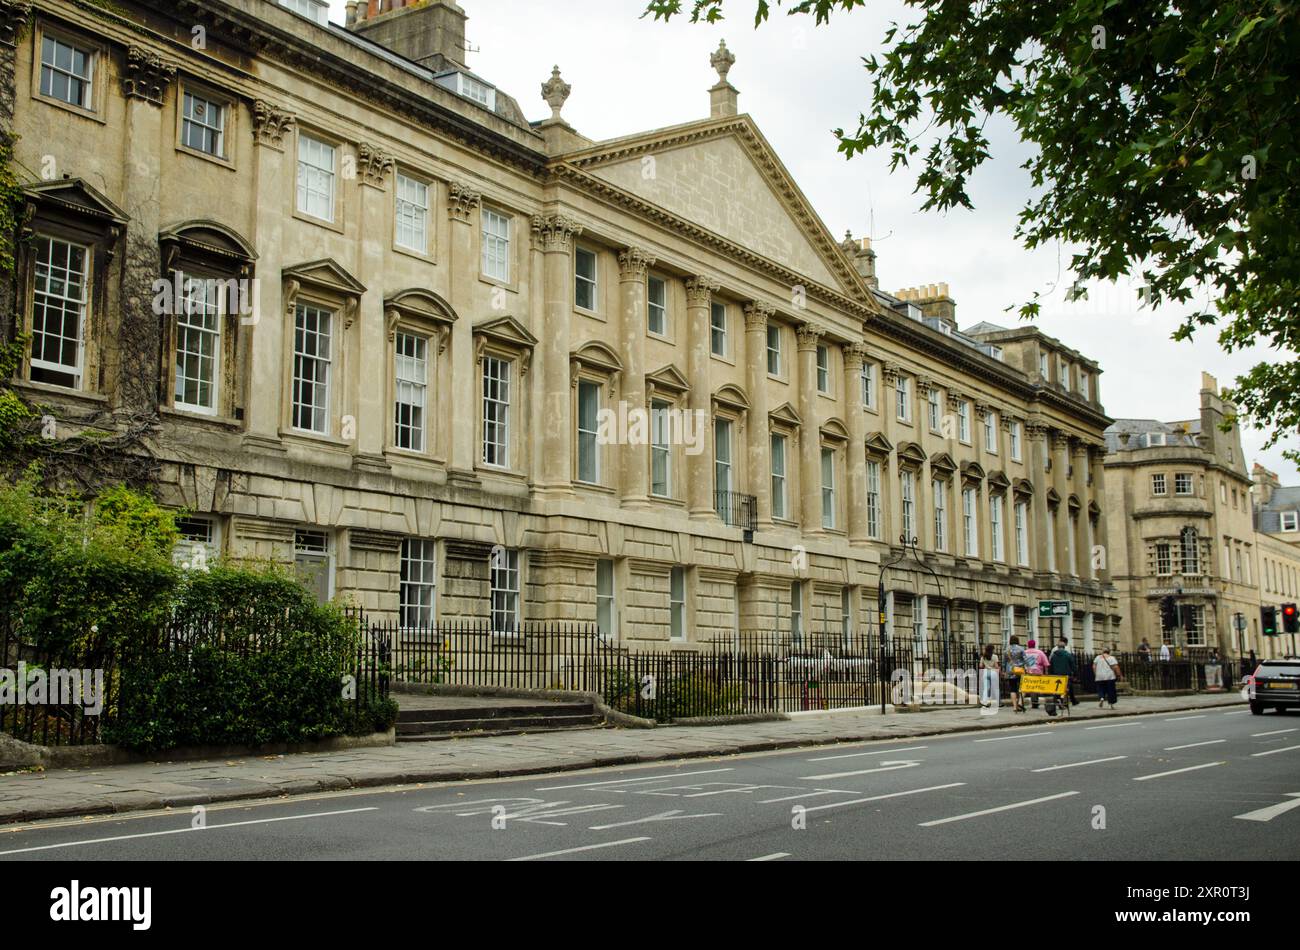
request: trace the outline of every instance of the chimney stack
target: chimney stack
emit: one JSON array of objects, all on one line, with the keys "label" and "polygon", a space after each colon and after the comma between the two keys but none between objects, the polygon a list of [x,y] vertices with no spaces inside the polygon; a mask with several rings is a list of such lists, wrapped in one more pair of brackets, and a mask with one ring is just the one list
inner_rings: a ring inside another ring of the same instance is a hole
[{"label": "chimney stack", "polygon": [[1263,506],[1268,505],[1275,490],[1281,487],[1277,474],[1267,469],[1259,463],[1255,463],[1252,472],[1252,477],[1257,493],[1258,503]]},{"label": "chimney stack", "polygon": [[727,79],[730,70],[736,61],[735,55],[727,48],[724,40],[710,59],[711,66],[718,72],[719,83],[710,89],[711,105],[711,118],[733,117],[739,114],[738,98],[739,92]]},{"label": "chimney stack", "polygon": [[951,298],[948,284],[940,283],[901,290],[895,294],[898,298],[919,307],[924,315],[929,318],[937,318],[954,331],[958,329],[955,314],[955,301]]},{"label": "chimney stack", "polygon": [[349,29],[408,59],[437,72],[453,69],[463,69],[466,65],[466,14],[454,0],[349,0],[347,25]]},{"label": "chimney stack", "polygon": [[841,246],[859,274],[870,289],[879,290],[879,282],[876,272],[876,264],[877,256],[872,247],[870,238],[854,239],[849,230]]}]

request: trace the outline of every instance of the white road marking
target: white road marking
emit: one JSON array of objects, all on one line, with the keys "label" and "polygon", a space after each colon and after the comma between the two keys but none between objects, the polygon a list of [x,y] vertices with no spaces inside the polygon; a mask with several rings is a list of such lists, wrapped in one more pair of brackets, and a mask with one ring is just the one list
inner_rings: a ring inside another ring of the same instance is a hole
[{"label": "white road marking", "polygon": [[91,839],[18,849],[0,852],[0,856],[28,853],[97,844],[198,832],[244,827],[255,825],[337,816],[376,811],[377,807],[355,809],[243,821],[218,825],[208,825],[200,828],[188,827],[163,831]]},{"label": "white road marking", "polygon": [[1052,733],[1046,732],[1041,732],[1037,733],[1017,733],[1010,735],[973,740],[978,743],[983,742],[988,742],[1003,741],[1011,739],[1050,735]]},{"label": "white road marking", "polygon": [[1035,773],[1039,773],[1103,763],[1111,762],[1126,759],[1128,756],[1121,755],[1101,759],[1085,761],[1031,770]]},{"label": "white road marking", "polygon": [[805,809],[805,813],[809,813],[831,809],[901,797],[963,786],[967,783],[958,782],[943,785],[885,794],[843,802],[839,802]]},{"label": "white road marking", "polygon": [[1284,802],[1234,817],[1235,819],[1260,822],[1267,822],[1278,816],[1296,808],[1300,807],[1300,793],[1285,793],[1294,800]]},{"label": "white road marking", "polygon": [[701,771],[679,773],[632,779],[625,779],[559,786],[543,787],[535,790],[539,791],[562,790],[637,783],[676,779],[684,777],[734,771],[734,767]]},{"label": "white road marking", "polygon": [[971,813],[920,823],[919,827],[931,827],[1001,812],[1030,806],[1046,802],[1058,800],[1078,795],[1077,790],[1064,793],[1006,805]]},{"label": "white road marking", "polygon": [[662,822],[713,817],[722,817],[722,813],[711,813],[692,815],[681,814],[681,810],[672,810],[643,818],[617,823],[590,827],[590,830],[605,830],[645,823]]},{"label": "white road marking", "polygon": [[766,862],[779,860],[792,856],[788,853],[783,853],[779,852],[776,853],[748,860],[750,863],[755,862]]},{"label": "white road marking", "polygon": [[1240,711],[1235,711],[1223,713],[1223,715],[1241,715],[1248,714],[1250,710],[1242,710]]},{"label": "white road marking", "polygon": [[856,792],[851,792],[832,790],[821,790],[807,793],[766,800],[759,800],[759,804],[777,803],[813,797],[818,797],[833,794],[856,794]]},{"label": "white road marking", "polygon": [[1177,717],[1162,720],[1166,722],[1173,722],[1184,721],[1202,718],[1206,718],[1206,714],[1199,714],[1197,715]]},{"label": "white road marking", "polygon": [[1250,737],[1264,737],[1289,733],[1297,731],[1296,727],[1289,729],[1285,729],[1254,734]]},{"label": "white road marking", "polygon": [[1229,740],[1224,739],[1211,740],[1165,748],[1164,751],[1174,751],[1205,746],[1210,745],[1224,743]]},{"label": "white road marking", "polygon": [[510,862],[519,862],[537,860],[577,853],[596,850],[653,840],[645,836],[561,850],[509,859]]},{"label": "white road marking", "polygon": [[1291,746],[1253,754],[1252,757],[1258,757],[1270,755],[1293,750],[1300,749],[1300,746]]},{"label": "white road marking", "polygon": [[1218,766],[1225,764],[1223,761],[1218,761],[1184,768],[1170,771],[1142,776],[1134,778],[1134,781],[1144,781]]},{"label": "white road marking", "polygon": [[804,760],[808,762],[815,762],[830,761],[842,759],[858,757],[901,753],[926,749],[929,747],[924,746],[895,749],[890,749],[831,756],[812,758]]},{"label": "white road marking", "polygon": [[1127,727],[1140,727],[1141,724],[1136,722],[1125,722],[1106,725],[1088,726],[1084,728],[1091,730],[1098,729],[1107,729]]},{"label": "white road marking", "polygon": [[901,761],[899,762],[884,762],[879,768],[801,777],[804,780],[828,780],[874,774],[910,768],[918,766],[922,763],[915,761]]}]

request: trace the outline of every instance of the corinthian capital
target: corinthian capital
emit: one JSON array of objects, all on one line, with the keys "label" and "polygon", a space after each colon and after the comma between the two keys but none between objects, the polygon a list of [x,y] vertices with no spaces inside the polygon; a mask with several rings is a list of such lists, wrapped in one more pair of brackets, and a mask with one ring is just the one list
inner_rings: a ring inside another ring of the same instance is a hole
[{"label": "corinthian capital", "polygon": [[639,282],[645,280],[649,268],[655,264],[656,258],[644,249],[636,247],[630,247],[618,253],[621,282]]},{"label": "corinthian capital", "polygon": [[826,331],[822,328],[806,322],[797,328],[798,350],[805,351],[816,348],[819,344]]},{"label": "corinthian capital", "polygon": [[258,145],[282,149],[285,134],[292,128],[296,120],[290,112],[279,109],[260,99],[254,102],[253,113],[253,134]]},{"label": "corinthian capital", "polygon": [[453,220],[468,223],[473,211],[481,205],[482,194],[466,183],[452,182],[449,187],[448,213]]},{"label": "corinthian capital", "polygon": [[358,169],[362,183],[380,189],[384,187],[387,175],[395,166],[395,158],[378,147],[363,143],[358,148]]},{"label": "corinthian capital", "polygon": [[544,252],[569,252],[573,239],[582,233],[583,229],[574,219],[561,215],[536,215],[531,222],[535,239]]},{"label": "corinthian capital", "polygon": [[744,308],[746,326],[750,329],[765,329],[771,319],[775,314],[775,309],[772,305],[762,302],[749,302]]},{"label": "corinthian capital", "polygon": [[161,106],[167,89],[175,78],[176,66],[165,61],[154,53],[140,47],[130,47],[127,56],[122,75],[122,84],[124,95],[128,98],[138,98],[155,105]]},{"label": "corinthian capital", "polygon": [[687,300],[690,307],[707,307],[711,303],[712,295],[718,291],[721,286],[719,282],[707,276],[697,276],[686,281]]},{"label": "corinthian capital", "polygon": [[856,343],[844,348],[844,361],[851,374],[859,372],[870,356],[868,347],[861,343]]}]

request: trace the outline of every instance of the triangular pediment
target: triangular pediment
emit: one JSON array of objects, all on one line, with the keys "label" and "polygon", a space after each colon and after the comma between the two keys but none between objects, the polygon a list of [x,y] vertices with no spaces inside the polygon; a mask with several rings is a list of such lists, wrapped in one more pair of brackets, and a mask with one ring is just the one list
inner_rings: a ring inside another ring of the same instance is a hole
[{"label": "triangular pediment", "polygon": [[893,444],[882,432],[873,432],[868,435],[866,439],[866,446],[868,450],[886,455],[893,451]]},{"label": "triangular pediment", "polygon": [[745,115],[692,123],[601,143],[565,156],[564,164],[810,279],[814,282],[860,301],[871,298],[856,270],[752,119]]},{"label": "triangular pediment", "polygon": [[687,377],[678,369],[670,364],[653,373],[647,374],[646,378],[647,386],[671,393],[684,394],[689,392],[691,387]]},{"label": "triangular pediment", "polygon": [[949,453],[941,452],[930,457],[930,464],[932,471],[951,473],[957,470],[957,465]]},{"label": "triangular pediment", "polygon": [[991,489],[1005,490],[1010,487],[1010,482],[1004,472],[1000,471],[996,471],[989,474],[987,481]]},{"label": "triangular pediment", "polygon": [[337,262],[332,259],[324,259],[283,269],[284,280],[293,280],[305,285],[321,289],[326,289],[344,296],[358,297],[366,293],[366,287]]},{"label": "triangular pediment", "polygon": [[26,186],[24,190],[28,198],[40,204],[57,207],[77,215],[98,219],[120,225],[126,224],[128,219],[125,213],[102,193],[80,178],[42,182]]},{"label": "triangular pediment", "polygon": [[540,342],[515,318],[507,315],[477,324],[473,331],[475,336],[486,338],[507,347],[531,350]]},{"label": "triangular pediment", "polygon": [[788,402],[769,413],[769,418],[772,423],[783,424],[790,427],[800,427],[802,424],[802,418],[794,408]]}]

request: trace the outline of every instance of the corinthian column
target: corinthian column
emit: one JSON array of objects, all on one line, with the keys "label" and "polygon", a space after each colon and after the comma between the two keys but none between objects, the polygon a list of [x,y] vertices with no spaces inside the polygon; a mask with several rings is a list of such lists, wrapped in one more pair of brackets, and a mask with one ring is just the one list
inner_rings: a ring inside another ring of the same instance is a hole
[{"label": "corinthian column", "polygon": [[[481,447],[475,445],[476,421],[482,411],[479,392],[481,370],[474,357],[473,320],[461,319],[454,324],[451,331],[450,386],[452,410],[448,421],[450,435],[449,482],[466,486],[477,486],[476,465],[481,456]],[[475,244],[474,216],[481,206],[481,194],[469,185],[452,182],[448,189],[447,209],[450,220],[449,285],[450,303],[457,312],[467,315],[473,311],[476,281],[481,267]]]},{"label": "corinthian column", "polygon": [[704,438],[700,441],[705,451],[687,457],[689,511],[692,517],[716,519],[712,495],[713,469],[713,441],[709,421],[711,413],[711,309],[712,295],[721,285],[704,275],[687,280],[687,374],[691,385],[689,404],[694,426],[703,427]]},{"label": "corinthian column", "polygon": [[[621,313],[621,356],[623,363],[623,391],[629,421],[639,418],[647,420],[641,431],[648,433],[645,350],[647,310],[646,281],[648,268],[655,263],[655,258],[641,248],[629,248],[619,253]],[[628,438],[623,446],[623,459],[621,467],[621,501],[625,507],[640,507],[648,504],[648,475],[649,455],[647,445],[636,438]],[[637,427],[630,425],[629,435],[633,435]]]},{"label": "corinthian column", "polygon": [[868,355],[865,345],[855,344],[844,348],[844,391],[849,441],[846,464],[849,539],[851,543],[865,543],[869,538],[866,497],[866,461],[865,452],[866,424],[865,411],[862,404],[861,373]]},{"label": "corinthian column", "polygon": [[819,417],[817,401],[817,350],[825,331],[810,324],[804,324],[797,329],[798,349],[798,377],[799,411],[803,421],[803,431],[799,440],[800,454],[800,484],[802,528],[804,532],[820,531],[822,526],[821,497]]},{"label": "corinthian column", "polygon": [[561,215],[539,216],[533,218],[533,234],[544,255],[544,332],[540,341],[543,431],[541,435],[542,456],[540,489],[545,492],[566,493],[572,490],[572,442],[573,438],[570,363],[570,327],[573,307],[572,298],[573,277],[572,250],[573,240],[583,229],[570,218]]},{"label": "corinthian column", "polygon": [[744,307],[746,329],[744,353],[749,401],[751,406],[748,432],[748,468],[751,491],[756,497],[757,522],[760,526],[770,527],[772,518],[769,407],[767,395],[767,330],[769,321],[774,314],[774,308],[765,303],[753,302]]}]

